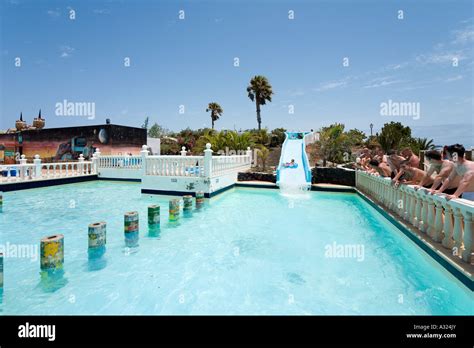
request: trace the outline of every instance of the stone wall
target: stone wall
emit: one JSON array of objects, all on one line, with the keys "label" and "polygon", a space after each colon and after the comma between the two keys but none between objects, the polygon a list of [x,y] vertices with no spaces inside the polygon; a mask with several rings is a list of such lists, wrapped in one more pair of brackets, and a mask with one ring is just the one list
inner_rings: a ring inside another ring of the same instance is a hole
[{"label": "stone wall", "polygon": [[[316,167],[312,169],[312,183],[315,184],[319,183],[334,184],[350,186],[355,186],[355,171],[351,170],[347,170],[339,168],[321,167]],[[238,175],[238,181],[264,181],[269,182],[276,183],[276,175],[267,173],[251,172],[239,172]]]},{"label": "stone wall", "polygon": [[276,183],[276,175],[267,173],[253,172],[239,172],[238,175],[238,181],[262,181]]},{"label": "stone wall", "polygon": [[325,167],[316,167],[312,169],[312,183],[315,184],[319,183],[334,184],[350,186],[355,186],[355,170],[347,170],[339,168]]}]

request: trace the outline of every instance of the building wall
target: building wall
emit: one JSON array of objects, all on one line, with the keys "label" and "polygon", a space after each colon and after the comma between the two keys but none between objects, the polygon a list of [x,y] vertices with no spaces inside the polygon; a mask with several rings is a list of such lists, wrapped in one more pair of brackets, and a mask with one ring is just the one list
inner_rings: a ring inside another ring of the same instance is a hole
[{"label": "building wall", "polygon": [[[124,155],[130,153],[136,155],[140,153],[141,146],[147,143],[146,129],[116,125],[99,125],[93,126],[41,129],[43,130],[27,130],[12,134],[4,134],[0,135],[0,143],[5,149],[5,153],[9,154],[16,153],[24,154],[26,158],[32,160],[37,153],[45,161],[75,160],[82,152],[86,158],[92,155],[96,148],[99,148],[102,154],[107,155]],[[72,140],[78,138],[86,140],[84,145],[73,149],[71,147]],[[15,156],[5,156],[4,163],[15,163]]]}]

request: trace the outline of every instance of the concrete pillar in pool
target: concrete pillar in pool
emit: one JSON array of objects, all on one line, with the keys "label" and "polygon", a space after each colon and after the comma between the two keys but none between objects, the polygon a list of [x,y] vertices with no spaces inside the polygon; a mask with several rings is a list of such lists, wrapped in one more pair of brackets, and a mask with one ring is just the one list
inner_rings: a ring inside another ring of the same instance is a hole
[{"label": "concrete pillar in pool", "polygon": [[127,247],[134,247],[138,246],[139,234],[139,216],[138,212],[134,211],[125,213],[124,218],[124,231],[125,243]]},{"label": "concrete pillar in pool", "polygon": [[148,206],[148,226],[149,236],[157,236],[158,233],[160,228],[160,205],[156,204],[158,205],[152,205]]},{"label": "concrete pillar in pool", "polygon": [[96,222],[98,223],[93,223],[88,226],[88,250],[89,258],[98,258],[102,256],[105,252],[106,240],[106,222]]},{"label": "concrete pillar in pool", "polygon": [[180,215],[180,200],[178,199],[173,199],[169,201],[169,221],[171,222],[175,222],[179,221]]},{"label": "concrete pillar in pool", "polygon": [[204,204],[204,193],[203,191],[200,191],[196,192],[196,198],[195,196],[196,202],[196,208],[201,208]]},{"label": "concrete pillar in pool", "polygon": [[40,267],[42,271],[51,270],[59,270],[63,268],[64,260],[64,236],[61,234],[45,237],[41,239],[40,248]]}]

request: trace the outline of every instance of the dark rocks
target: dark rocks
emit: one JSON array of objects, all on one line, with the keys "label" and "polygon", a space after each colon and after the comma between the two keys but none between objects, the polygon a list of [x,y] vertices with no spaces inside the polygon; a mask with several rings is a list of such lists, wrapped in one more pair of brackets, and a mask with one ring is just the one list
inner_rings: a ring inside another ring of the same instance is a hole
[{"label": "dark rocks", "polygon": [[238,175],[238,181],[262,181],[276,183],[276,176],[277,175],[268,173],[252,172],[239,172]]},{"label": "dark rocks", "polygon": [[321,183],[342,185],[351,186],[355,186],[355,171],[346,169],[329,167],[316,167],[312,169],[312,183],[317,184]]}]

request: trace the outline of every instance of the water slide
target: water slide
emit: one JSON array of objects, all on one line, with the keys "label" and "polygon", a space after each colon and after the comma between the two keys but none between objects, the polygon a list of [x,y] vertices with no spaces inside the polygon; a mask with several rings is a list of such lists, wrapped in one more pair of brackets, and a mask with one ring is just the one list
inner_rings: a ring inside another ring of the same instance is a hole
[{"label": "water slide", "polygon": [[286,132],[286,138],[283,144],[279,165],[277,169],[277,184],[281,189],[298,190],[308,190],[311,186],[311,172],[307,155],[305,149],[305,136],[312,133],[306,132]]}]

